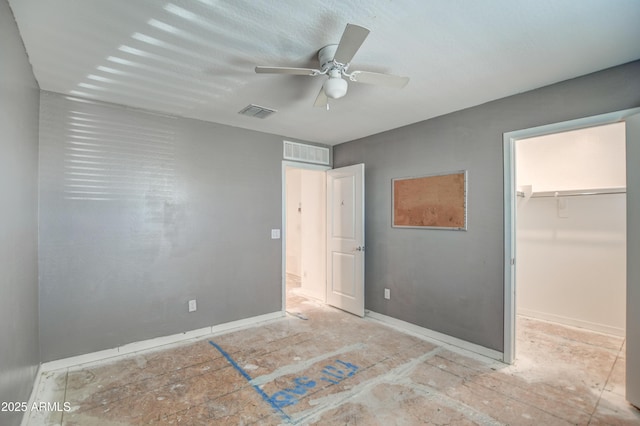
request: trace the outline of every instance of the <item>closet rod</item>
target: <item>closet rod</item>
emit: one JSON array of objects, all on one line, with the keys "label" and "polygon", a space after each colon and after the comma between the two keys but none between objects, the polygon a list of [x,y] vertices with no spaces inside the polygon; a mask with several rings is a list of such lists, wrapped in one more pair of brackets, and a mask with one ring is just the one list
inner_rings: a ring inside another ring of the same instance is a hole
[{"label": "closet rod", "polygon": [[[621,188],[604,188],[589,190],[584,189],[580,190],[571,190],[549,191],[544,191],[534,192],[531,194],[531,198],[558,197],[584,196],[589,195],[598,195],[621,194],[626,194],[626,188]],[[517,197],[525,197],[524,191],[517,191]]]}]

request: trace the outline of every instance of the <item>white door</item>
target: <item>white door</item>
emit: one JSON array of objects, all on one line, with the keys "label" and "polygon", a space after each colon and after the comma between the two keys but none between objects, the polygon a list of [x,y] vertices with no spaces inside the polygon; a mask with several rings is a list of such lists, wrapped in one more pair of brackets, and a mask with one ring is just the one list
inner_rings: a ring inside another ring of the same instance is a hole
[{"label": "white door", "polygon": [[333,306],[359,316],[364,316],[364,163],[351,166],[328,170],[327,175],[327,303]]},{"label": "white door", "polygon": [[632,404],[640,408],[640,261],[640,169],[638,165],[640,161],[640,113],[625,119],[626,123],[627,175],[627,312],[626,331],[627,335],[626,344],[626,399]]}]

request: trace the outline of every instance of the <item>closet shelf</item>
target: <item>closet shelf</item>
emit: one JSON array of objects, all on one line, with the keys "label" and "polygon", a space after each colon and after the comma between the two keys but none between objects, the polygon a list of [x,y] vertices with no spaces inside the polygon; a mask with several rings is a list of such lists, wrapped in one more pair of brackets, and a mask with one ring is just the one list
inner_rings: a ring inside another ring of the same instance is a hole
[{"label": "closet shelf", "polygon": [[[626,193],[626,187],[616,187],[614,188],[606,188],[588,189],[570,190],[548,191],[535,191],[531,193],[531,198],[558,197],[569,197],[578,196],[595,195],[618,194],[622,194]],[[522,191],[517,191],[517,196],[525,198],[525,193]]]}]

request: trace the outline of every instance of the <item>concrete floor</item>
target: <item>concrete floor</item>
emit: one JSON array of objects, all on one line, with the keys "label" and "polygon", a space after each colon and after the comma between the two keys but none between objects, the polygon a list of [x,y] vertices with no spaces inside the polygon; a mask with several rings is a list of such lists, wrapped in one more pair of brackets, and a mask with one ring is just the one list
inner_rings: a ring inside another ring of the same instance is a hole
[{"label": "concrete floor", "polygon": [[69,403],[70,412],[32,412],[27,425],[130,425],[134,424],[237,425],[261,424],[376,425],[415,425],[419,424],[478,425],[605,425],[640,424],[640,412],[624,401],[624,339],[524,318],[519,318],[518,361],[511,367],[459,349],[433,343],[388,327],[374,320],[362,319],[297,296],[294,287],[288,296],[287,318],[163,350],[147,351],[116,360],[43,373],[37,401]]}]

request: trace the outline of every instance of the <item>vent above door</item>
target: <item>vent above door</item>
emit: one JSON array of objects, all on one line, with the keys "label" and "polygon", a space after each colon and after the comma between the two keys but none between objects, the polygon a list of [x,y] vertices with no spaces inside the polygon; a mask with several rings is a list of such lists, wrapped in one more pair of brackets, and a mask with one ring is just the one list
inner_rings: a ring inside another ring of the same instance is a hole
[{"label": "vent above door", "polygon": [[326,165],[330,165],[330,155],[329,148],[320,146],[310,145],[288,141],[284,141],[284,159],[319,164]]}]

